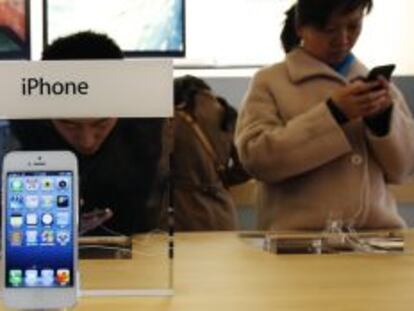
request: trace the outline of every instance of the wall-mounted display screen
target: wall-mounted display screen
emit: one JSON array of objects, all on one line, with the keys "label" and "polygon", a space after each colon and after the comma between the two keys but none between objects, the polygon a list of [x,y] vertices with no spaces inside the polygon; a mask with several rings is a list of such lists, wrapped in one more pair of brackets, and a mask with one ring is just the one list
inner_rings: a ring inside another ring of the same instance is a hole
[{"label": "wall-mounted display screen", "polygon": [[29,0],[0,0],[0,59],[22,59],[20,58],[29,59],[30,57],[30,22],[29,13],[30,11]]},{"label": "wall-mounted display screen", "polygon": [[185,9],[184,0],[61,0],[44,0],[44,33],[44,43],[49,44],[59,37],[81,31],[90,30],[105,33],[115,40],[127,56],[185,56]]}]

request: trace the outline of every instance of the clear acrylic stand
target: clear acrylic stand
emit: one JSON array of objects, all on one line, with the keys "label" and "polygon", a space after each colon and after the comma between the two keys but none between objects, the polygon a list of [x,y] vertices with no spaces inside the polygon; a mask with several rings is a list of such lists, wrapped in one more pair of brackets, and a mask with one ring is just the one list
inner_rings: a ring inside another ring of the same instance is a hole
[{"label": "clear acrylic stand", "polygon": [[[94,296],[173,296],[173,260],[174,248],[173,237],[167,232],[160,231],[134,236],[132,239],[132,248],[129,252],[122,249],[118,250],[123,253],[124,258],[104,259],[81,259],[80,262],[81,289],[80,293],[81,297]],[[99,249],[103,252],[107,249]]]}]

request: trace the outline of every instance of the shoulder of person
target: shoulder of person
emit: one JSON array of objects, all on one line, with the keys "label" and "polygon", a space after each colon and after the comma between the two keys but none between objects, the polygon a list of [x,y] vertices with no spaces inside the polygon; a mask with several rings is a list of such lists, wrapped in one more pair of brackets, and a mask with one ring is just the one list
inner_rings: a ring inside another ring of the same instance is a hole
[{"label": "shoulder of person", "polygon": [[273,81],[276,79],[281,79],[287,78],[287,68],[285,60],[284,62],[280,62],[269,65],[266,66],[261,68],[254,74],[253,79],[256,81],[269,81],[267,82]]},{"label": "shoulder of person", "polygon": [[131,131],[144,132],[148,131],[150,132],[154,130],[161,130],[165,121],[165,118],[120,118],[117,122],[117,126],[122,129],[127,131]]}]

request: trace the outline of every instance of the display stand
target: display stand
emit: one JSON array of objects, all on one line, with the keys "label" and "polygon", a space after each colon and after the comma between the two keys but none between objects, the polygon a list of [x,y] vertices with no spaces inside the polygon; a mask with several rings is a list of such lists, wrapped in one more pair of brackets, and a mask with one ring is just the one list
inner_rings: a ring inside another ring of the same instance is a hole
[{"label": "display stand", "polygon": [[[173,116],[172,60],[152,60],[124,61],[69,61],[0,63],[0,91],[3,95],[3,104],[0,110],[1,127],[6,129],[8,119],[99,118],[111,117],[119,118],[126,117],[130,118],[151,117],[169,118]],[[173,296],[173,273],[174,251],[173,221],[169,220],[170,228],[157,228],[148,233],[133,235],[130,249],[119,249],[119,257],[79,259],[80,282],[80,297],[135,296]],[[52,82],[77,80],[86,82],[90,91],[86,95],[68,96],[60,96],[60,94],[51,94],[42,97],[40,92],[34,96],[22,93],[21,81],[31,76],[42,77],[44,81]],[[2,140],[0,146],[4,151],[13,150]],[[173,218],[172,208],[170,208],[168,217]],[[108,246],[102,247],[108,251]]]}]

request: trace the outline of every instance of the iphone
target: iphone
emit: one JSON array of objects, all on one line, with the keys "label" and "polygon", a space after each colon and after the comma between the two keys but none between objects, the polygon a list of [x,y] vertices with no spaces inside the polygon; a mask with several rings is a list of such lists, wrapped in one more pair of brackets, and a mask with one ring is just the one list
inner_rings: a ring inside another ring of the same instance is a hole
[{"label": "iphone", "polygon": [[78,294],[78,178],[78,169],[77,160],[74,154],[68,151],[13,151],[4,156],[2,178],[2,218],[3,294],[5,305],[9,307],[21,309],[39,309],[72,307],[76,302]]}]

